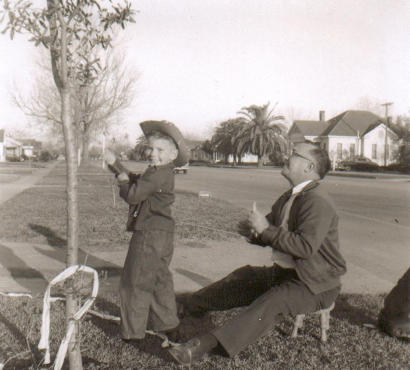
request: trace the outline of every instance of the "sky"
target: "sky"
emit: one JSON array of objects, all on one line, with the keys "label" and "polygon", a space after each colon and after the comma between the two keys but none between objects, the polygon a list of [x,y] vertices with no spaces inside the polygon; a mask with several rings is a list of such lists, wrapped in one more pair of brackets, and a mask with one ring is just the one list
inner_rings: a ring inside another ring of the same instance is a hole
[{"label": "sky", "polygon": [[[137,123],[147,119],[165,119],[176,123],[185,135],[203,138],[210,137],[217,122],[236,117],[240,108],[254,104],[260,105],[270,102],[278,114],[284,114],[289,124],[294,119],[318,119],[320,109],[324,110],[328,119],[348,109],[355,109],[363,98],[376,104],[393,101],[389,115],[410,114],[410,0],[147,0],[132,1],[137,12],[136,23],[129,26],[119,37],[114,51],[123,53],[125,62],[139,73],[135,100],[126,115],[119,131],[129,133],[131,140],[141,134]],[[33,61],[37,52],[24,36],[12,41],[0,34],[0,106],[2,110],[0,128],[25,128],[29,121],[10,101],[11,85],[30,90],[35,67]]]}]

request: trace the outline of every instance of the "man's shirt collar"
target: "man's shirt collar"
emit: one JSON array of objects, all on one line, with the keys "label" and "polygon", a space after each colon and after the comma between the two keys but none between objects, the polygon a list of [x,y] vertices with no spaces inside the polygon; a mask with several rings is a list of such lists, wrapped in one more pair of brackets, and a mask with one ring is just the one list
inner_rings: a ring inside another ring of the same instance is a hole
[{"label": "man's shirt collar", "polygon": [[309,184],[314,180],[308,180],[301,183],[300,183],[292,188],[292,195],[295,194],[299,193]]}]

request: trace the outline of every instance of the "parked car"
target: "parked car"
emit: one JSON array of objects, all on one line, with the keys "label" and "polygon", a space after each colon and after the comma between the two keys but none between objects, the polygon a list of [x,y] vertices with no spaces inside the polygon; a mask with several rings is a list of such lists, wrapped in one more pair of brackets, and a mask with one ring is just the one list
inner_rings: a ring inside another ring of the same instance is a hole
[{"label": "parked car", "polygon": [[340,170],[351,171],[349,170],[358,171],[367,171],[372,172],[379,171],[379,165],[368,158],[366,157],[355,157],[347,160],[341,161],[336,165],[336,170]]},{"label": "parked car", "polygon": [[180,173],[187,174],[188,170],[188,164],[185,165],[180,167],[176,167],[174,168],[174,172],[175,174]]}]

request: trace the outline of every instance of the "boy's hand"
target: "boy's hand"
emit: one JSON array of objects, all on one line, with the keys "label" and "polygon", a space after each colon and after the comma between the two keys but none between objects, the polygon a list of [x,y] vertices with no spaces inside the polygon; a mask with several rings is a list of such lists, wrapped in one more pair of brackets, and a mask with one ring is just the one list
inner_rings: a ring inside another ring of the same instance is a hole
[{"label": "boy's hand", "polygon": [[129,177],[125,172],[121,172],[117,177],[117,180],[120,182],[129,182]]},{"label": "boy's hand", "polygon": [[265,229],[269,227],[269,224],[264,215],[257,209],[255,201],[253,204],[253,208],[248,217],[248,221],[251,226],[252,229],[256,231],[258,234],[262,233]]},{"label": "boy's hand", "polygon": [[109,150],[105,150],[104,157],[105,162],[109,165],[113,165],[116,159],[116,157],[114,153]]}]

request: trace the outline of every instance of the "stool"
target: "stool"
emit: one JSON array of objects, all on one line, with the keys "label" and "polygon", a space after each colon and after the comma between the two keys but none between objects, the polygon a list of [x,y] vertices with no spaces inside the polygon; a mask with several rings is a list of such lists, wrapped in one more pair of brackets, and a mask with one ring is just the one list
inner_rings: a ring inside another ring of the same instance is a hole
[{"label": "stool", "polygon": [[[321,338],[321,342],[325,343],[327,340],[327,331],[330,327],[329,323],[330,317],[330,312],[334,309],[335,305],[334,302],[329,308],[323,309],[312,313],[320,315]],[[293,329],[291,336],[292,338],[296,338],[298,335],[298,329],[302,327],[305,316],[305,314],[298,314],[295,319]]]}]

